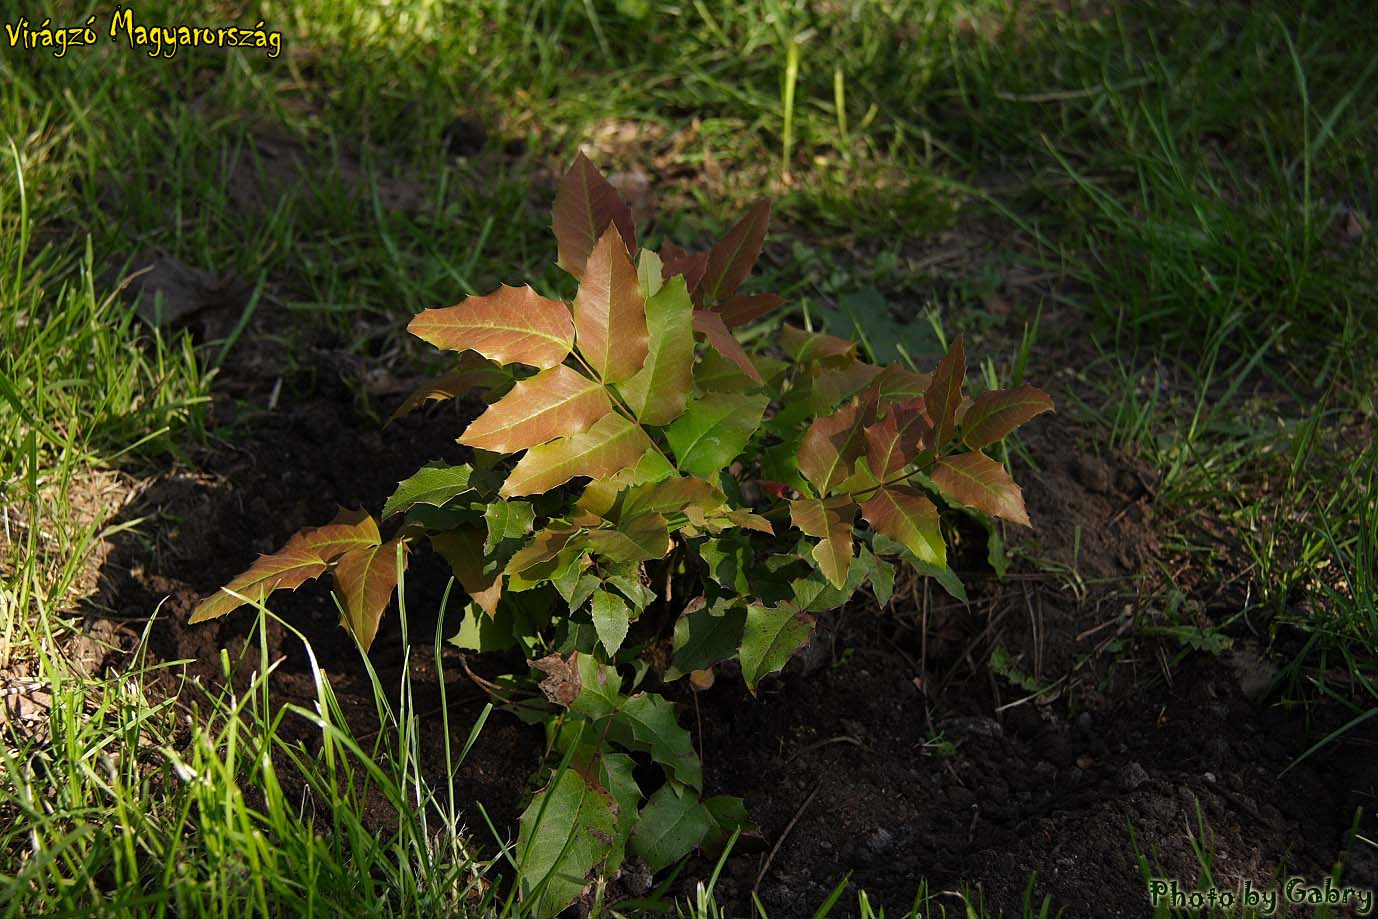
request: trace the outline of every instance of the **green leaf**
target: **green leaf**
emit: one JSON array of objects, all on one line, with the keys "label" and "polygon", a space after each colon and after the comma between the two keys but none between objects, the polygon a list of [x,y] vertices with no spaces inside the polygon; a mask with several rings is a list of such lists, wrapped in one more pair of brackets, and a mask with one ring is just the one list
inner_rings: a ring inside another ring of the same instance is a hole
[{"label": "green leaf", "polygon": [[744,395],[714,392],[693,403],[665,432],[680,471],[710,479],[714,478],[740,454],[751,436],[759,426],[768,401],[764,395]]},{"label": "green leaf", "polygon": [[855,358],[857,347],[855,342],[820,332],[810,332],[787,323],[781,328],[781,343],[786,352],[797,363],[802,364],[817,361],[827,361],[840,363],[849,363]]},{"label": "green leaf", "polygon": [[529,502],[517,500],[494,501],[484,507],[484,516],[487,527],[487,535],[484,545],[484,553],[492,553],[499,543],[507,539],[521,539],[532,532],[534,517],[534,512]]},{"label": "green leaf", "polygon": [[692,852],[714,827],[714,821],[696,794],[679,791],[667,784],[660,788],[641,811],[629,843],[630,851],[655,871],[665,868]]},{"label": "green leaf", "polygon": [[641,423],[658,426],[668,424],[684,412],[693,384],[694,347],[693,306],[682,277],[673,277],[645,305],[645,320],[649,335],[649,349],[641,369],[617,389]]},{"label": "green leaf", "polygon": [[506,604],[499,606],[494,614],[485,613],[476,603],[470,603],[460,623],[458,632],[447,641],[460,648],[482,652],[505,650],[516,646],[517,642],[514,636],[517,620],[513,610]]},{"label": "green leaf", "polygon": [[409,321],[408,332],[440,348],[459,351],[472,350],[501,365],[521,363],[547,369],[561,364],[569,354],[574,342],[575,328],[568,308],[563,302],[542,297],[527,285],[519,288],[503,285],[489,295],[469,297],[456,306],[424,310]]},{"label": "green leaf", "polygon": [[663,273],[663,261],[657,253],[649,249],[642,249],[637,264],[637,272],[643,298],[649,301],[660,292],[667,277]]},{"label": "green leaf", "polygon": [[639,614],[656,599],[655,594],[642,583],[639,572],[639,566],[627,565],[623,571],[612,570],[607,573],[605,581],[615,587],[631,604]]},{"label": "green leaf", "polygon": [[898,555],[919,575],[935,578],[949,595],[964,603],[968,601],[964,586],[949,566],[938,566],[919,560],[907,548],[882,534],[876,534],[873,539],[873,547],[878,556]]},{"label": "green leaf", "polygon": [[742,799],[732,796],[721,795],[703,800],[703,805],[714,825],[701,843],[704,854],[711,858],[717,858],[727,842],[736,830],[750,828],[750,822]]},{"label": "green leaf", "polygon": [[746,620],[746,610],[738,605],[722,609],[715,606],[684,614],[675,622],[671,665],[664,673],[664,680],[672,681],[694,671],[704,669],[715,663],[735,656],[740,648]]},{"label": "green leaf", "polygon": [[440,507],[459,495],[476,491],[471,482],[472,468],[469,464],[455,465],[434,464],[423,467],[401,483],[386,503],[383,512],[383,520],[405,511],[418,504]]},{"label": "green leaf", "polygon": [[872,554],[870,549],[863,545],[860,550],[864,564],[872,570],[870,579],[878,605],[883,608],[889,605],[893,592],[895,573],[893,564]]},{"label": "green leaf", "polygon": [[588,545],[595,553],[604,558],[620,562],[636,562],[662,558],[669,552],[670,540],[666,519],[661,514],[650,514],[622,520],[615,528],[590,529],[587,534]]},{"label": "green leaf", "polygon": [[707,514],[721,508],[726,502],[726,497],[720,489],[705,479],[694,476],[672,477],[658,482],[634,486],[626,492],[621,505],[621,518],[626,519],[648,514],[682,513],[686,508],[695,507]]},{"label": "green leaf", "polygon": [[569,706],[571,711],[591,720],[597,721],[610,717],[617,712],[626,701],[621,692],[622,680],[615,667],[598,661],[592,654],[575,654],[574,663],[580,682],[580,691]]},{"label": "green leaf", "polygon": [[605,590],[596,590],[592,597],[592,619],[600,639],[609,657],[615,655],[620,648],[626,637],[632,612],[625,602],[618,596]]},{"label": "green leaf", "polygon": [[617,833],[616,805],[611,793],[589,786],[578,772],[568,769],[556,775],[546,787],[537,793],[519,819],[518,858],[518,882],[522,901],[533,916],[551,919],[577,898],[594,873],[611,854]]},{"label": "green leaf", "polygon": [[705,310],[695,310],[693,317],[695,334],[703,336],[706,342],[723,357],[731,361],[748,377],[758,384],[763,384],[764,380],[750,357],[725,324],[719,314]]},{"label": "green leaf", "polygon": [[629,750],[646,752],[677,781],[696,790],[702,789],[702,767],[694,748],[691,736],[678,722],[673,704],[662,697],[645,693],[637,693],[627,699],[611,718],[608,737]]},{"label": "green leaf", "polygon": [[754,693],[761,678],[784,667],[792,655],[808,641],[817,623],[813,616],[786,603],[772,609],[753,604],[747,608],[746,623],[740,653],[742,673],[748,687]]}]

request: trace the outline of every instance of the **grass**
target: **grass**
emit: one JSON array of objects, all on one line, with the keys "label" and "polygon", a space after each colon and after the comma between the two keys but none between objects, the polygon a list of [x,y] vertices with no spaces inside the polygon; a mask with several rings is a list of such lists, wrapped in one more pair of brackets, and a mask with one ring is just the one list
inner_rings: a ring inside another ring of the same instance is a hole
[{"label": "grass", "polygon": [[[1205,579],[1245,574],[1244,618],[1277,644],[1290,698],[1340,700],[1358,718],[1377,712],[1374,465],[1372,438],[1376,240],[1375,38],[1362,11],[1325,5],[1156,3],[1062,13],[1034,4],[890,1],[869,4],[497,2],[453,6],[410,0],[381,11],[362,4],[260,2],[251,15],[284,32],[284,57],[182,48],[168,61],[109,43],[52,54],[4,47],[0,64],[0,669],[46,686],[52,698],[41,731],[5,759],[7,913],[199,914],[352,912],[380,915],[512,912],[505,892],[478,880],[506,868],[477,861],[454,815],[463,788],[427,788],[404,743],[415,713],[393,710],[395,748],[371,748],[350,735],[322,682],[317,712],[279,713],[261,681],[243,697],[150,690],[167,665],[148,661],[114,678],[76,675],[55,652],[72,627],[109,519],[115,486],[185,456],[204,436],[217,367],[259,348],[288,369],[306,347],[333,347],[390,368],[418,361],[400,328],[415,311],[522,278],[556,291],[566,282],[549,267],[547,188],[531,181],[585,143],[610,170],[642,164],[662,178],[654,235],[693,243],[763,192],[777,197],[776,238],[765,268],[799,311],[847,330],[857,315],[870,345],[929,356],[937,340],[924,316],[995,343],[1037,306],[1088,317],[1096,345],[1079,351],[1077,413],[1113,446],[1135,451],[1161,475],[1159,501],[1173,545]],[[153,247],[197,268],[227,272],[257,292],[253,312],[213,342],[143,326],[118,295],[119,279],[135,252]],[[240,21],[222,5],[160,1],[137,9],[147,23]],[[313,718],[324,748],[309,754],[280,739],[280,717]],[[1003,318],[998,298],[1015,270],[1046,277]],[[381,836],[361,818],[364,789],[392,803],[395,820]],[[98,7],[23,5],[28,20],[81,21]],[[981,907],[924,891],[914,913],[978,914]],[[464,146],[461,118],[483,123],[487,144]],[[719,915],[710,889],[682,915]],[[1203,537],[1198,524],[1224,521],[1228,539]],[[1061,347],[1044,328],[1032,353]]]}]

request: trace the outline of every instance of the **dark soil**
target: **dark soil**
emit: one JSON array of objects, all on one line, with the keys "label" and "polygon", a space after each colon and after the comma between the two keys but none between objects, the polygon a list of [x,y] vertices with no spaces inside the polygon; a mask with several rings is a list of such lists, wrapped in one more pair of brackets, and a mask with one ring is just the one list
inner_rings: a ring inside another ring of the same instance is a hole
[{"label": "dark soil", "polygon": [[[1130,458],[1083,449],[1078,431],[1057,415],[1036,422],[1026,443],[1038,467],[1021,473],[1035,531],[1015,540],[1010,578],[968,572],[972,602],[964,607],[921,583],[901,585],[889,609],[854,602],[820,637],[830,651],[767,682],[753,700],[738,679],[723,678],[696,699],[675,687],[687,724],[700,724],[708,793],[742,795],[759,830],[741,843],[717,890],[730,915],[748,915],[755,885],[772,917],[809,916],[845,874],[892,915],[907,909],[924,878],[935,892],[969,885],[996,914],[1019,915],[1029,875],[1068,917],[1149,916],[1138,855],[1157,873],[1194,886],[1201,872],[1193,841],[1212,851],[1217,885],[1272,884],[1279,874],[1298,873],[1319,882],[1344,857],[1346,882],[1378,887],[1378,852],[1348,841],[1356,810],[1366,808],[1366,835],[1373,837],[1378,764],[1372,733],[1357,732],[1278,778],[1284,767],[1347,716],[1311,708],[1310,716],[1250,699],[1259,682],[1227,655],[1179,655],[1179,645],[1132,639],[1159,616],[1143,590],[1163,556],[1154,531],[1152,478]],[[359,388],[347,365],[321,352],[283,381],[275,410],[262,412],[274,380],[228,373],[216,411],[217,431],[236,420],[237,440],[195,454],[196,471],[171,472],[153,482],[124,515],[154,515],[137,537],[122,534],[105,563],[98,615],[135,625],[159,609],[151,634],[152,660],[188,660],[187,669],[210,684],[220,681],[219,649],[228,648],[242,679],[259,666],[257,639],[245,644],[254,616],[247,610],[196,628],[183,625],[194,603],[303,526],[326,523],[339,505],[379,507],[398,481],[430,459],[460,460],[463,416],[449,406],[429,409],[386,430],[360,409]],[[466,815],[481,846],[487,836],[478,803],[510,834],[542,749],[541,732],[498,712],[473,748],[456,786],[473,801]],[[273,609],[306,635],[359,733],[377,727],[372,690],[325,588],[312,584],[274,601]],[[418,707],[439,706],[439,679],[431,650],[445,569],[418,551],[409,570],[407,594]],[[275,623],[267,629],[275,700],[310,706],[315,698],[309,659],[295,636]],[[483,702],[448,645],[443,662],[455,731],[463,738]],[[370,656],[386,685],[398,685],[403,660],[398,615],[387,616]],[[424,732],[426,765],[444,776],[441,732]],[[696,861],[680,876],[683,893],[713,867]],[[1003,665],[986,663],[998,645]],[[848,895],[837,915],[852,914]]]}]

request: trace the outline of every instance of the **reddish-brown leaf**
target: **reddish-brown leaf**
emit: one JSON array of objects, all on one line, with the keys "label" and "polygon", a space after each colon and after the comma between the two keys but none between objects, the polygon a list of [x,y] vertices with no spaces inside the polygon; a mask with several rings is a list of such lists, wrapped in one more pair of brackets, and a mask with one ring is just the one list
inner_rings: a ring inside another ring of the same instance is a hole
[{"label": "reddish-brown leaf", "polygon": [[349,550],[377,545],[381,541],[376,521],[364,511],[342,511],[331,524],[298,532],[277,552],[262,556],[247,570],[236,577],[214,594],[202,600],[193,611],[189,623],[196,623],[220,617],[239,607],[244,601],[231,595],[229,590],[251,599],[266,595],[277,589],[294,589],[323,573],[331,562]]},{"label": "reddish-brown leaf", "polygon": [[388,424],[411,413],[428,401],[440,401],[457,398],[474,389],[485,389],[498,386],[509,381],[511,377],[496,364],[472,351],[466,351],[460,357],[459,366],[452,370],[419,386],[389,417]]},{"label": "reddish-brown leaf", "polygon": [[[340,557],[333,573],[344,614],[344,625],[357,639],[364,650],[368,650],[376,635],[382,615],[389,603],[398,581],[398,569],[396,553],[400,540],[395,539],[383,545],[351,550]],[[405,549],[402,556],[402,565],[406,564]]]},{"label": "reddish-brown leaf", "polygon": [[575,476],[606,478],[639,461],[654,444],[640,427],[616,413],[609,413],[598,420],[586,431],[529,449],[511,472],[500,490],[500,496],[507,497],[543,493],[562,484]]},{"label": "reddish-brown leaf", "polygon": [[895,403],[909,401],[917,397],[922,397],[928,389],[933,375],[913,371],[897,363],[891,363],[884,367],[873,383],[882,410]]},{"label": "reddish-brown leaf", "polygon": [[781,343],[786,352],[798,363],[805,363],[821,360],[847,361],[856,357],[857,343],[821,332],[811,332],[786,323],[781,328]]},{"label": "reddish-brown leaf", "polygon": [[561,364],[518,382],[508,394],[491,406],[466,429],[459,442],[471,447],[501,453],[514,453],[560,437],[582,432],[612,409],[604,386]]},{"label": "reddish-brown leaf", "polygon": [[729,298],[747,277],[760,254],[769,222],[770,206],[769,201],[761,200],[754,204],[746,216],[740,221],[719,241],[709,250],[707,267],[700,285],[706,303],[715,303]]},{"label": "reddish-brown leaf", "polygon": [[974,399],[962,418],[964,443],[975,451],[1001,439],[1014,429],[1041,413],[1055,410],[1053,401],[1046,393],[1030,385],[1024,385],[1011,390],[998,390],[984,393]]},{"label": "reddish-brown leaf", "polygon": [[519,362],[546,369],[560,364],[568,355],[574,343],[574,325],[568,308],[563,302],[542,297],[528,286],[516,287],[501,285],[498,290],[485,296],[471,297],[452,307],[427,309],[413,318],[407,328],[412,334],[440,348],[459,351],[472,350],[500,364]]},{"label": "reddish-brown leaf", "polygon": [[748,295],[735,295],[715,308],[729,328],[746,324],[772,312],[785,302],[784,298],[772,293]]},{"label": "reddish-brown leaf", "polygon": [[865,451],[862,416],[859,406],[854,403],[831,415],[815,419],[806,432],[801,442],[798,454],[798,465],[801,472],[818,490],[820,495],[827,495],[833,487],[852,475],[855,462]]},{"label": "reddish-brown leaf", "polygon": [[562,180],[556,195],[553,214],[553,227],[557,240],[559,266],[576,278],[582,278],[588,260],[596,244],[610,224],[616,226],[629,254],[636,252],[635,228],[630,207],[623,202],[613,187],[584,155],[580,152]]},{"label": "reddish-brown leaf", "polygon": [[548,526],[532,536],[531,540],[510,558],[504,570],[506,574],[518,574],[534,567],[554,560],[568,547],[574,546],[576,540],[581,540],[582,529],[578,527],[564,526]]},{"label": "reddish-brown leaf", "polygon": [[700,287],[708,262],[709,255],[707,251],[695,253],[687,253],[670,241],[662,245],[662,278],[667,281],[675,275],[683,275],[687,289],[690,293],[692,301],[698,306],[702,306],[702,297]]},{"label": "reddish-brown leaf", "polygon": [[495,567],[487,565],[484,550],[485,532],[478,527],[467,527],[458,530],[431,534],[429,538],[432,548],[449,563],[455,576],[473,601],[490,616],[495,615],[502,593],[502,572]]},{"label": "reddish-brown leaf", "polygon": [[961,504],[994,517],[999,517],[1024,526],[1030,526],[1021,489],[1011,478],[1002,465],[979,452],[940,457],[931,473],[932,482],[941,492]]},{"label": "reddish-brown leaf", "polygon": [[589,257],[573,306],[573,321],[579,353],[604,383],[615,383],[628,379],[642,367],[648,352],[648,336],[645,305],[635,267],[629,259],[615,226],[610,226],[598,241]]},{"label": "reddish-brown leaf", "polygon": [[881,421],[865,428],[867,458],[872,472],[882,480],[888,479],[913,461],[931,431],[922,397],[894,405]]},{"label": "reddish-brown leaf", "polygon": [[719,314],[705,310],[695,310],[693,316],[695,332],[703,336],[708,343],[721,355],[733,363],[758,385],[763,382],[761,375],[745,351],[726,326]]},{"label": "reddish-brown leaf", "polygon": [[862,514],[873,529],[905,546],[921,561],[940,566],[946,566],[946,549],[939,524],[939,512],[933,502],[914,489],[906,486],[892,486],[881,489],[861,506]]},{"label": "reddish-brown leaf", "polygon": [[933,446],[940,451],[951,440],[955,427],[955,414],[961,400],[966,368],[962,339],[960,335],[952,344],[946,356],[940,361],[924,397],[928,415],[934,429]]},{"label": "reddish-brown leaf", "polygon": [[852,537],[856,506],[848,497],[838,497],[826,501],[812,498],[790,501],[791,521],[807,535],[819,538],[820,542],[811,551],[826,579],[835,587],[840,587],[845,583],[853,555]]}]

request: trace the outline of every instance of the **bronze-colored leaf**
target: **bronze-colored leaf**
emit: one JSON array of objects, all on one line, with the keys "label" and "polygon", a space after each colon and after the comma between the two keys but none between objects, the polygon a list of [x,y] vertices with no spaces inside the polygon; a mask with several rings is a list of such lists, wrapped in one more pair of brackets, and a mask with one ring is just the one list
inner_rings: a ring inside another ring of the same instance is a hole
[{"label": "bronze-colored leaf", "polygon": [[622,520],[616,527],[590,530],[587,534],[588,546],[599,555],[614,562],[638,562],[664,558],[670,548],[670,537],[665,517],[659,513],[649,513]]},{"label": "bronze-colored leaf", "polygon": [[612,409],[606,392],[601,384],[564,365],[559,365],[518,382],[508,394],[491,406],[465,430],[458,442],[471,447],[501,453],[514,453],[560,437],[582,432]]},{"label": "bronze-colored leaf", "polygon": [[611,225],[598,241],[588,259],[573,306],[573,320],[578,351],[603,382],[616,383],[627,379],[641,369],[648,352],[646,309],[635,267],[628,257],[616,227]]},{"label": "bronze-colored leaf", "polygon": [[510,558],[504,570],[508,574],[519,573],[553,560],[567,548],[577,545],[581,539],[582,529],[577,527],[553,525],[545,528],[535,534],[527,544]]},{"label": "bronze-colored leaf", "polygon": [[1024,526],[1030,526],[1021,489],[1012,479],[1001,464],[978,452],[943,457],[937,461],[931,475],[934,486],[958,503],[994,517],[999,517]]},{"label": "bronze-colored leaf", "polygon": [[677,275],[682,275],[692,300],[696,306],[702,306],[702,297],[700,287],[707,266],[709,255],[708,251],[688,254],[671,242],[666,242],[662,247],[661,253],[663,258],[662,269],[663,279],[667,281]]},{"label": "bronze-colored leaf", "polygon": [[239,607],[244,601],[231,595],[229,591],[251,598],[262,597],[277,589],[294,589],[323,573],[331,562],[352,549],[376,546],[381,540],[376,522],[367,512],[342,510],[331,524],[298,532],[277,552],[262,556],[250,567],[214,594],[202,600],[192,612],[189,623],[196,623],[220,617]]},{"label": "bronze-colored leaf", "polygon": [[484,296],[470,297],[455,306],[425,310],[411,320],[407,328],[412,334],[440,348],[459,351],[472,350],[500,364],[521,363],[547,369],[563,362],[573,346],[575,326],[565,303],[540,296],[528,286],[516,287],[501,285],[498,290]]},{"label": "bronze-colored leaf", "polygon": [[928,415],[934,429],[933,446],[941,451],[951,439],[955,428],[957,407],[961,401],[966,368],[965,355],[960,335],[952,344],[946,356],[940,361],[924,397]]},{"label": "bronze-colored leaf", "polygon": [[807,363],[815,361],[832,361],[837,362],[848,361],[856,357],[857,347],[856,342],[819,332],[811,332],[786,323],[781,328],[781,345],[789,356],[799,363]]},{"label": "bronze-colored leaf", "polygon": [[639,426],[616,413],[610,413],[603,416],[586,431],[529,449],[511,472],[500,490],[501,497],[512,497],[546,492],[579,475],[597,479],[609,477],[638,462],[654,444]]},{"label": "bronze-colored leaf", "polygon": [[1052,399],[1041,390],[1030,385],[1024,385],[1011,390],[997,390],[984,393],[974,399],[962,418],[963,442],[975,451],[1001,439],[1011,431],[1039,414],[1055,410]]},{"label": "bronze-colored leaf", "polygon": [[636,236],[631,210],[621,199],[617,192],[587,157],[579,153],[561,182],[556,196],[553,213],[553,227],[557,240],[559,266],[576,278],[582,278],[587,262],[597,243],[611,224],[616,226],[629,254],[636,252]]},{"label": "bronze-colored leaf", "polygon": [[707,267],[700,285],[706,303],[715,303],[729,298],[747,277],[760,254],[769,222],[770,206],[768,201],[762,200],[755,203],[747,214],[720,240],[709,250]]},{"label": "bronze-colored leaf", "polygon": [[724,357],[733,363],[748,377],[757,384],[763,383],[762,377],[748,355],[717,313],[704,310],[696,310],[693,315],[695,333],[702,335],[711,347]]},{"label": "bronze-colored leaf", "polygon": [[430,534],[429,540],[433,549],[449,563],[455,576],[471,599],[490,616],[496,614],[503,587],[501,570],[495,565],[489,565],[484,552],[485,532],[477,527],[468,527],[446,532]]},{"label": "bronze-colored leaf", "polygon": [[[398,567],[396,551],[402,541],[395,539],[382,545],[351,550],[340,557],[333,573],[345,620],[342,624],[355,636],[364,650],[368,650],[377,633],[381,618],[389,603],[398,581]],[[404,549],[401,564],[405,567],[407,555]]]},{"label": "bronze-colored leaf", "polygon": [[946,549],[939,523],[939,512],[933,502],[909,486],[891,486],[881,489],[861,506],[862,514],[873,529],[908,548],[920,561],[939,566],[946,566]]},{"label": "bronze-colored leaf", "polygon": [[790,501],[791,522],[807,535],[819,538],[820,542],[812,549],[812,554],[829,583],[838,588],[845,584],[853,555],[852,537],[856,506],[849,498],[844,496],[827,500],[808,498]]},{"label": "bronze-colored leaf", "polygon": [[509,375],[493,362],[472,351],[465,351],[460,358],[460,365],[447,373],[425,382],[410,394],[388,419],[389,424],[409,414],[429,401],[441,401],[457,398],[474,389],[485,389],[499,386],[510,381]]},{"label": "bronze-colored leaf", "polygon": [[772,293],[763,293],[750,295],[735,295],[714,309],[722,316],[726,325],[731,328],[749,323],[776,310],[785,302],[784,298]]},{"label": "bronze-colored leaf", "polygon": [[866,451],[861,412],[858,405],[854,403],[831,415],[815,419],[805,433],[798,452],[798,466],[804,477],[818,489],[820,495],[828,495],[832,488],[852,475],[854,462]]},{"label": "bronze-colored leaf", "polygon": [[932,374],[915,372],[898,363],[886,364],[872,384],[877,396],[881,411],[893,404],[922,397],[927,391],[932,381]]},{"label": "bronze-colored leaf", "polygon": [[680,512],[691,506],[710,512],[720,509],[726,502],[726,497],[720,489],[706,480],[695,476],[680,476],[666,479],[662,481],[635,486],[627,491],[622,501],[620,519],[627,519],[646,514],[663,514]]},{"label": "bronze-colored leaf", "polygon": [[931,429],[927,418],[924,399],[917,398],[905,403],[894,405],[882,420],[865,428],[867,459],[873,473],[882,480],[890,478],[912,462],[926,441]]}]

